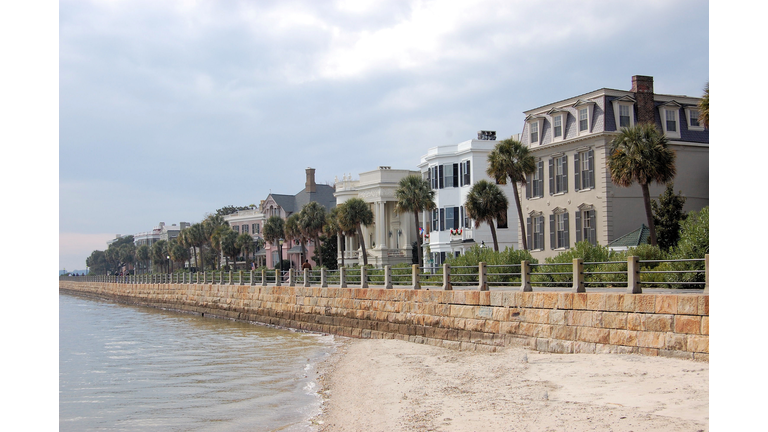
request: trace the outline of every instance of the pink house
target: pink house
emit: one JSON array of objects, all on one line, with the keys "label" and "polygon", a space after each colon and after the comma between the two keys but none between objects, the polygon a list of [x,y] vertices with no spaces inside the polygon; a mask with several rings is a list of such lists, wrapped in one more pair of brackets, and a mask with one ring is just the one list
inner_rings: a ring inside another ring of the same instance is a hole
[{"label": "pink house", "polygon": [[[309,202],[317,202],[328,210],[335,207],[336,200],[334,196],[335,188],[329,185],[317,184],[315,180],[315,169],[307,167],[305,189],[294,195],[270,194],[260,205],[260,210],[267,219],[272,216],[278,216],[284,220],[293,214],[299,212]],[[300,245],[297,241],[291,242],[284,241],[282,245],[282,258],[290,260],[292,268],[301,268],[302,258]],[[266,255],[266,264],[268,268],[275,268],[281,256],[280,245],[274,245],[267,242],[264,250]],[[312,259],[316,245],[310,240],[305,243],[306,254],[304,258],[309,260],[310,264],[315,267],[317,263]]]}]

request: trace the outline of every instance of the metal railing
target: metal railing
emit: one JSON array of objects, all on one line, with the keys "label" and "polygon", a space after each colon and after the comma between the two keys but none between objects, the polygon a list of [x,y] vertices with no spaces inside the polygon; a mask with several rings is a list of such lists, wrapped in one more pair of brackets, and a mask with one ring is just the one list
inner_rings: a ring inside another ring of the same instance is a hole
[{"label": "metal railing", "polygon": [[576,258],[570,263],[530,263],[526,261],[516,264],[487,265],[481,262],[478,266],[460,266],[420,267],[414,264],[410,267],[354,268],[279,271],[275,270],[183,273],[118,276],[61,276],[60,280],[133,284],[199,284],[320,287],[365,288],[372,287],[417,289],[426,288],[444,289],[509,290],[532,291],[538,289],[583,292],[587,289],[618,288],[631,293],[641,293],[643,288],[692,288],[703,289],[708,294],[709,276],[708,254],[702,259],[656,260],[642,260],[632,255],[625,261],[585,262]]}]

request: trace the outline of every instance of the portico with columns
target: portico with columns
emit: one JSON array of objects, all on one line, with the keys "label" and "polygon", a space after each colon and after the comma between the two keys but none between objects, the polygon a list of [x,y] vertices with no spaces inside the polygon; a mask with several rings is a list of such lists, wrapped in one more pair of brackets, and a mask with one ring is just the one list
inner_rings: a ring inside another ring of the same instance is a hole
[{"label": "portico with columns", "polygon": [[[336,178],[335,187],[336,204],[339,205],[351,198],[357,197],[369,204],[374,217],[373,225],[366,227],[362,225],[362,234],[365,240],[368,257],[368,263],[378,267],[403,263],[412,264],[412,243],[416,241],[418,228],[415,224],[413,214],[398,214],[395,210],[396,201],[395,194],[400,179],[408,175],[420,175],[419,171],[401,170],[393,170],[389,167],[382,166],[375,170],[361,173],[359,180],[352,180],[351,175],[344,175],[340,181]],[[342,264],[342,253],[345,267],[364,262],[360,256],[360,242],[357,235],[339,237],[338,250],[338,264]]]}]

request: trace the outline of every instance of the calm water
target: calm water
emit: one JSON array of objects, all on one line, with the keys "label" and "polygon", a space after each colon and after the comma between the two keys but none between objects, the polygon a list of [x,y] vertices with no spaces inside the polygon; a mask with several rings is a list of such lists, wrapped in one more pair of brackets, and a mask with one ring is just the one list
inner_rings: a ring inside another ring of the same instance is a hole
[{"label": "calm water", "polygon": [[308,418],[318,412],[320,404],[316,386],[314,365],[334,349],[333,337],[270,328],[250,324],[118,304],[66,295],[59,295],[59,426],[61,431],[116,430],[210,431],[310,431]]}]

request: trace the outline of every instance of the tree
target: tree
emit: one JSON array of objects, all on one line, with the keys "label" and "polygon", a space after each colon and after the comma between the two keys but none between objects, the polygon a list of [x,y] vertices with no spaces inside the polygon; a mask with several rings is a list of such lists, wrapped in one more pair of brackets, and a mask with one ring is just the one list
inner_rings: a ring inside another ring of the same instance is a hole
[{"label": "tree", "polygon": [[613,182],[622,187],[629,187],[636,181],[641,187],[650,234],[651,245],[657,246],[657,239],[651,204],[649,189],[649,184],[653,182],[664,184],[670,182],[676,174],[675,161],[675,152],[668,148],[668,139],[651,123],[644,123],[627,128],[623,128],[616,137],[612,140],[608,162],[608,168]]},{"label": "tree", "polygon": [[168,263],[167,259],[168,253],[168,245],[166,240],[159,240],[152,245],[151,250],[151,255],[153,263],[153,274],[154,272],[154,266],[160,266],[162,269],[162,266]]},{"label": "tree", "polygon": [[709,124],[708,120],[709,116],[708,114],[709,108],[709,83],[707,83],[704,90],[704,94],[702,98],[699,103],[699,120],[702,125],[707,128]]},{"label": "tree", "polygon": [[301,229],[300,220],[300,213],[291,214],[286,220],[284,227],[285,239],[291,243],[294,241],[298,241],[301,246],[301,251],[300,262],[302,262],[305,255],[305,237]]},{"label": "tree", "polygon": [[[341,236],[341,244],[342,250],[337,252],[341,252],[341,266],[344,266],[344,249],[345,244],[344,237],[344,233],[341,229],[338,222],[338,216],[340,209],[339,205],[331,209],[331,211],[326,214],[326,220],[323,231],[327,239],[333,239],[338,241],[338,236]],[[336,257],[334,257],[334,263],[337,267]]]},{"label": "tree", "polygon": [[253,237],[247,233],[242,233],[237,236],[236,241],[236,246],[240,252],[244,255],[246,263],[246,269],[248,269],[249,259],[249,254],[255,249],[255,245]]},{"label": "tree", "polygon": [[231,258],[233,262],[232,270],[237,270],[237,266],[236,262],[237,258],[240,253],[240,249],[237,243],[238,233],[228,227],[228,229],[224,230],[222,233],[219,241],[221,250],[225,257],[227,258],[226,267],[229,268],[228,258]]},{"label": "tree", "polygon": [[367,203],[363,200],[359,198],[352,198],[341,204],[341,209],[337,216],[339,226],[342,230],[347,232],[356,231],[360,241],[361,251],[363,258],[363,265],[367,266],[368,262],[365,244],[365,240],[362,233],[362,225],[368,226],[373,223],[373,213]]},{"label": "tree", "polygon": [[476,221],[476,226],[480,227],[482,223],[487,223],[490,227],[494,245],[494,251],[499,252],[497,236],[494,221],[505,216],[509,205],[508,201],[502,190],[496,185],[486,180],[480,180],[471,187],[466,199],[465,207],[470,217]]},{"label": "tree", "polygon": [[170,241],[168,245],[168,254],[173,263],[183,263],[191,258],[191,254],[188,247],[177,238]]},{"label": "tree", "polygon": [[422,237],[419,233],[420,222],[419,221],[419,213],[423,211],[431,211],[436,208],[434,200],[435,193],[431,188],[428,182],[417,175],[408,175],[400,180],[395,193],[396,200],[395,209],[398,213],[404,213],[411,212],[414,216],[417,235],[418,251],[418,263],[419,267],[423,267]]},{"label": "tree", "polygon": [[[203,228],[205,239],[205,243],[211,247],[215,253],[214,256],[215,261],[214,268],[220,268],[220,250],[218,242],[222,231],[220,227],[225,226],[229,228],[228,222],[224,220],[223,215],[208,215],[203,222]],[[214,241],[216,245],[214,248]]]},{"label": "tree", "polygon": [[686,200],[680,191],[678,195],[674,194],[673,187],[673,183],[668,183],[665,192],[659,196],[658,204],[655,200],[651,202],[654,218],[654,223],[657,229],[657,236],[658,246],[665,251],[676,245],[680,237],[680,224],[686,217],[683,207]]},{"label": "tree", "polygon": [[220,261],[220,257],[223,252],[222,247],[222,240],[227,233],[230,232],[234,233],[234,230],[228,225],[220,225],[215,228],[212,232],[210,237],[210,241],[211,249],[215,251],[217,260],[216,268],[217,270],[221,268]]},{"label": "tree", "polygon": [[138,247],[136,251],[136,260],[144,264],[146,268],[148,268],[151,257],[150,247],[145,244]]},{"label": "tree", "polygon": [[[315,251],[320,250],[320,240],[319,236],[323,231],[326,220],[326,212],[325,208],[317,202],[311,201],[303,207],[300,213],[300,222],[301,228],[305,236],[313,240],[315,247]],[[315,257],[319,259],[318,263],[321,267],[323,264],[323,255],[316,252]]]},{"label": "tree", "polygon": [[338,251],[337,249],[338,245],[334,238],[329,238],[324,236],[320,236],[320,246],[315,248],[315,254],[313,259],[318,262],[324,262],[327,269],[331,270],[335,270],[338,268],[338,264],[336,260]]},{"label": "tree", "polygon": [[[271,216],[266,222],[263,227],[263,236],[266,241],[279,248],[280,260],[280,264],[283,261],[282,248],[278,242],[285,237],[285,222],[278,216]],[[281,269],[282,271],[282,264]]]},{"label": "tree", "polygon": [[525,185],[527,176],[534,173],[536,169],[536,162],[534,157],[530,153],[529,149],[520,142],[512,138],[508,138],[496,144],[495,149],[488,155],[488,163],[487,174],[496,181],[497,184],[506,185],[508,180],[514,185],[513,192],[516,205],[523,247],[524,251],[528,249],[524,220],[518,189],[518,184]]},{"label": "tree", "polygon": [[[201,223],[197,223],[192,225],[183,231],[186,235],[187,240],[193,250],[196,268],[201,270],[204,269],[204,265],[202,261],[203,247],[206,243],[205,230]],[[198,261],[197,247],[200,249],[200,256]]]},{"label": "tree", "polygon": [[94,250],[88,258],[86,258],[86,265],[88,268],[89,274],[92,273],[96,275],[103,275],[107,273],[107,263],[104,251]]},{"label": "tree", "polygon": [[224,216],[235,213],[238,211],[243,210],[248,210],[252,207],[248,206],[235,206],[230,205],[217,209],[215,215],[220,216]]}]

